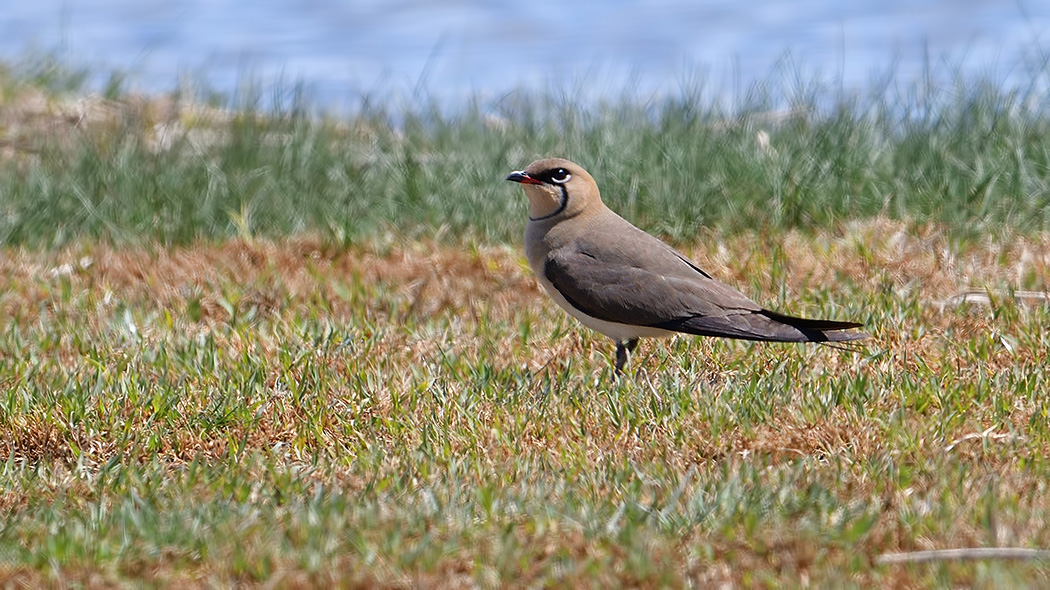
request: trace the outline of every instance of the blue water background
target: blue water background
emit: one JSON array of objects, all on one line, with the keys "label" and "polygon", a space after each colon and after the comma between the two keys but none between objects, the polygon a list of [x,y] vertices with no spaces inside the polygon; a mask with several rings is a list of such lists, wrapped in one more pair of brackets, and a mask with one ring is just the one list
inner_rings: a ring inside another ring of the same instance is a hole
[{"label": "blue water background", "polygon": [[134,91],[159,92],[174,90],[179,80],[194,79],[218,92],[231,93],[247,78],[272,86],[302,82],[313,100],[333,108],[353,106],[364,96],[425,96],[451,106],[473,99],[495,100],[513,90],[566,91],[585,99],[672,95],[701,82],[731,100],[757,81],[796,75],[848,91],[865,89],[889,77],[901,83],[920,79],[932,70],[938,76],[986,77],[1003,86],[1023,86],[1038,75],[1050,52],[1050,2],[975,0],[858,0],[748,1],[612,0],[504,2],[391,0],[326,1],[320,0],[185,0],[10,0],[0,13],[0,59],[15,61],[30,53],[53,53],[70,64],[89,67],[99,87],[112,69],[128,73],[127,86]]}]

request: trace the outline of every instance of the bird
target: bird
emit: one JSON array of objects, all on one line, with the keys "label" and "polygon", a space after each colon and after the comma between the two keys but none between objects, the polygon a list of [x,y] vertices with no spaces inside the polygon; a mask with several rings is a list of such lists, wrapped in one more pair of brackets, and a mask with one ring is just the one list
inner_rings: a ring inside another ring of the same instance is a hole
[{"label": "bird", "polygon": [[666,337],[676,333],[767,342],[848,342],[868,337],[858,322],[794,317],[765,309],[732,287],[716,279],[666,243],[630,223],[603,203],[596,181],[583,167],[563,158],[545,158],[530,163],[525,169],[512,172],[505,179],[521,184],[528,199],[529,218],[525,233],[525,251],[528,263],[542,287],[561,308],[584,325],[616,341],[614,377],[620,376],[640,337]]}]

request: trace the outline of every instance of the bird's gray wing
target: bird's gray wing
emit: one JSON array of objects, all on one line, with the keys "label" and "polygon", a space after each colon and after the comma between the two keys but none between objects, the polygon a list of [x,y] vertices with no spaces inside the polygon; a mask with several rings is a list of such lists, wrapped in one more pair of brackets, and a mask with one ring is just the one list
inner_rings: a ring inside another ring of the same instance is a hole
[{"label": "bird's gray wing", "polygon": [[731,287],[711,278],[668,246],[661,243],[659,249],[648,248],[642,261],[628,248],[596,248],[585,242],[577,242],[570,245],[552,250],[546,258],[544,269],[545,276],[570,304],[590,316],[607,321],[632,325],[659,326],[692,318],[711,318],[715,324],[731,332],[735,331],[718,318],[754,313],[762,308]]},{"label": "bird's gray wing", "polygon": [[846,341],[868,337],[862,332],[844,332],[861,325],[854,322],[803,319],[767,311],[731,287],[712,278],[668,246],[659,241],[660,249],[651,242],[645,250],[613,247],[607,242],[600,248],[581,239],[570,245],[552,250],[547,256],[544,269],[546,277],[571,305],[590,316],[610,322],[653,327],[699,335],[766,341]]}]

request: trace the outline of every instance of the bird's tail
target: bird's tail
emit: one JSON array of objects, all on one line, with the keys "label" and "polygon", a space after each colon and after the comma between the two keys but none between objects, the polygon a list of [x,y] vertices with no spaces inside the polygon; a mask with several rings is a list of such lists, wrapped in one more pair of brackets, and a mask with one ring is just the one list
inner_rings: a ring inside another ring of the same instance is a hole
[{"label": "bird's tail", "polygon": [[869,337],[865,332],[852,330],[862,326],[857,322],[809,319],[789,316],[766,310],[757,310],[751,312],[727,315],[698,315],[659,324],[654,327],[704,336],[724,337],[757,341],[784,342],[843,342],[863,339]]},{"label": "bird's tail", "polygon": [[862,331],[849,331],[863,326],[861,323],[848,321],[822,320],[802,318],[781,314],[767,310],[763,310],[758,313],[775,322],[795,329],[809,342],[841,342],[858,340],[868,338],[868,334]]}]

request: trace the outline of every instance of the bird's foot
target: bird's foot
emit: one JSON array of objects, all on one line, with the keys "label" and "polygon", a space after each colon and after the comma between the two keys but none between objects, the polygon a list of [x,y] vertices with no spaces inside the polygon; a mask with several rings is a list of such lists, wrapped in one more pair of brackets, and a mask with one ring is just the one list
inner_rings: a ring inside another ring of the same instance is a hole
[{"label": "bird's foot", "polygon": [[622,374],[622,370],[628,359],[630,353],[634,350],[638,343],[638,338],[632,338],[630,339],[616,342],[616,359],[614,369],[614,375],[617,379]]}]

